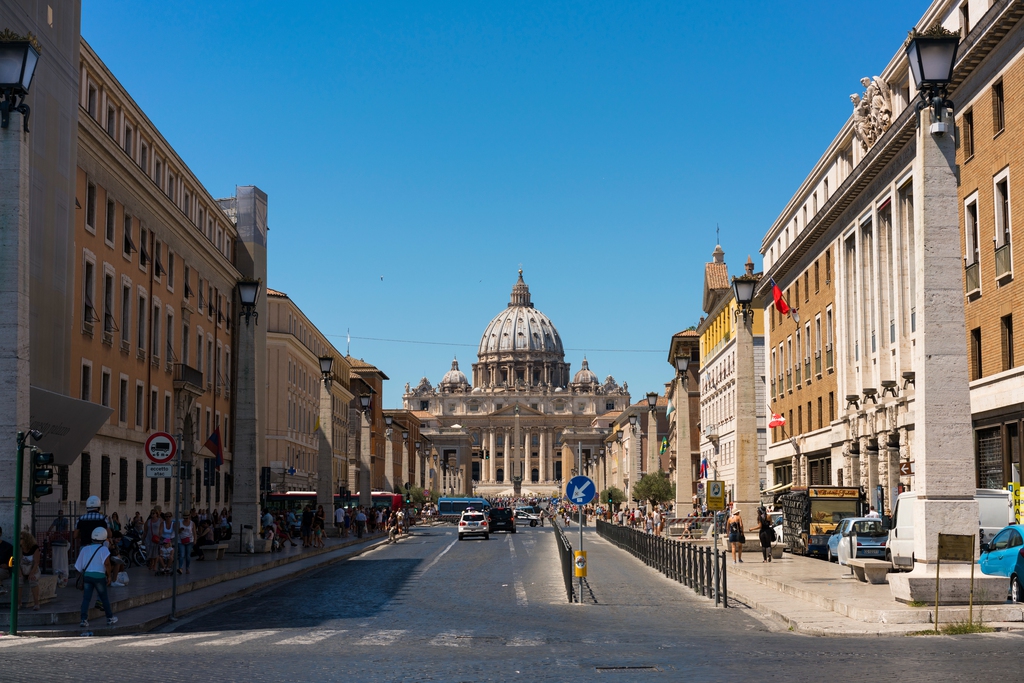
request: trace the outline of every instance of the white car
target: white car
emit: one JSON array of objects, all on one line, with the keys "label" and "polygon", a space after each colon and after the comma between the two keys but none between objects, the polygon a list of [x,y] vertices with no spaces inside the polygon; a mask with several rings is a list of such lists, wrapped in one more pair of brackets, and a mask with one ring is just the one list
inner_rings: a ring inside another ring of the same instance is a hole
[{"label": "white car", "polygon": [[535,527],[541,524],[541,517],[530,508],[522,507],[516,509],[515,514],[516,520],[521,522],[528,523],[530,527]]},{"label": "white car", "polygon": [[487,517],[485,513],[481,511],[468,510],[462,513],[458,526],[458,537],[460,541],[470,535],[482,535],[485,540],[489,539],[489,525]]}]

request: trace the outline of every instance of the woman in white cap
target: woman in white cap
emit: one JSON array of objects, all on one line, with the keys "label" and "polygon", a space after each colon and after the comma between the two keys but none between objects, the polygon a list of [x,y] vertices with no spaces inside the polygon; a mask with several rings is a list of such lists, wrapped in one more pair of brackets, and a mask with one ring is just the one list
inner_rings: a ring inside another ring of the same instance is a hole
[{"label": "woman in white cap", "polygon": [[110,567],[109,559],[110,553],[105,544],[107,537],[107,529],[98,526],[92,532],[91,538],[92,544],[82,548],[76,561],[75,568],[83,577],[83,599],[81,607],[81,628],[88,628],[88,611],[92,601],[94,589],[98,595],[107,616],[107,625],[111,626],[117,622],[117,617],[113,616],[107,590]]}]

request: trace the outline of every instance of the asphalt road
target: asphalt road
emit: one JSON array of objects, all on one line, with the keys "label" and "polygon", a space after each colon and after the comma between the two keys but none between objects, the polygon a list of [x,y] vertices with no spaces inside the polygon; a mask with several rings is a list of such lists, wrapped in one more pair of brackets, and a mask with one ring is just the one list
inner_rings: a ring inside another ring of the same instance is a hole
[{"label": "asphalt road", "polygon": [[1020,653],[1024,637],[1005,634],[960,637],[816,638],[786,632],[741,608],[719,610],[610,545],[592,540],[591,567],[599,552],[602,569],[591,573],[592,604],[569,605],[565,597],[551,528],[520,528],[518,535],[495,534],[489,539],[458,541],[452,527],[418,529],[397,545],[383,547],[288,583],[190,617],[159,633],[129,636],[55,639],[0,639],[0,680],[5,681],[335,681],[762,681],[785,680],[899,681],[1022,680]]}]

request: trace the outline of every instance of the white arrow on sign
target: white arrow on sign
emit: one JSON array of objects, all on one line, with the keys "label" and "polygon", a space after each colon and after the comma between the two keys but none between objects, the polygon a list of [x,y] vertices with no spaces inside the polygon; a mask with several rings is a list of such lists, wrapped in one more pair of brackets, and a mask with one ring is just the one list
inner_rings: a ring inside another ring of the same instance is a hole
[{"label": "white arrow on sign", "polygon": [[572,494],[571,498],[578,501],[586,498],[586,491],[590,484],[589,480],[588,482],[584,483],[582,487],[577,486]]}]

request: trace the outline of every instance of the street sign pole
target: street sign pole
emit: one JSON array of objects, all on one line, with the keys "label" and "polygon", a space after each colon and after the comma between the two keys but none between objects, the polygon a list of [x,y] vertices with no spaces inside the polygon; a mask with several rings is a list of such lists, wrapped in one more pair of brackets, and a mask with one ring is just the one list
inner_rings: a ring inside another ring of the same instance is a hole
[{"label": "street sign pole", "polygon": [[[583,506],[579,504],[578,509],[579,532],[580,534],[579,549],[582,554],[583,551],[583,527],[584,517]],[[583,474],[582,465],[582,457],[581,442],[578,442],[577,467],[577,472],[582,475]],[[578,580],[579,586],[579,604],[583,603],[583,578],[581,575]]]},{"label": "street sign pole", "polygon": [[182,469],[181,454],[181,446],[182,434],[176,434],[174,438],[177,446],[175,458],[176,470],[174,493],[174,520],[171,525],[175,535],[174,544],[175,549],[174,560],[171,571],[172,581],[171,611],[169,621],[176,621],[177,571],[177,565],[181,561],[178,555],[181,547],[178,541],[178,526],[180,517]]}]

